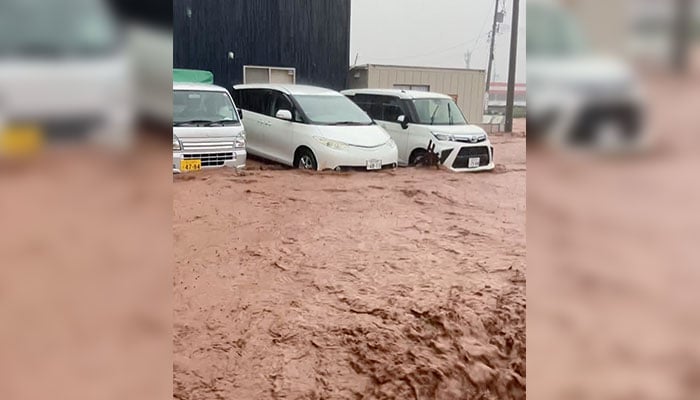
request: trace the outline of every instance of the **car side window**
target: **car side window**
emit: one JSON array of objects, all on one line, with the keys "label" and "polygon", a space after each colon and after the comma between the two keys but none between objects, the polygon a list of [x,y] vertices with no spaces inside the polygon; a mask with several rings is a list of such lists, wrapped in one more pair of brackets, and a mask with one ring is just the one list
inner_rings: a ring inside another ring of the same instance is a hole
[{"label": "car side window", "polygon": [[265,90],[255,89],[243,89],[245,90],[240,90],[238,106],[242,109],[252,112],[263,114],[268,114],[269,106],[267,100],[268,96]]},{"label": "car side window", "polygon": [[240,108],[241,101],[240,100],[240,90],[234,90],[236,89],[230,91],[230,92],[232,99],[236,106]]},{"label": "car side window", "polygon": [[373,119],[381,119],[381,108],[379,104],[374,100],[378,97],[376,96],[360,94],[355,95],[349,98],[354,102]]},{"label": "car side window", "polygon": [[396,122],[399,116],[405,114],[401,107],[399,99],[394,97],[383,97],[381,106],[382,110],[382,120],[390,122]]},{"label": "car side window", "polygon": [[275,117],[279,110],[288,110],[294,114],[293,106],[291,102],[284,94],[277,92],[273,92],[272,97],[272,109],[271,116]]}]

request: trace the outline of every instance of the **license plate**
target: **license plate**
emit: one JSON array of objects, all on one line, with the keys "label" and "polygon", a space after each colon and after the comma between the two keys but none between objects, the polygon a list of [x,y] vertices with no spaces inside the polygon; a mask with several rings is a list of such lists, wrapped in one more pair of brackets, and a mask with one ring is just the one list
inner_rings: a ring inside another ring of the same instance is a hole
[{"label": "license plate", "polygon": [[197,171],[201,169],[201,160],[181,160],[180,165],[180,170],[183,172]]},{"label": "license plate", "polygon": [[33,125],[18,125],[6,127],[5,129],[0,128],[0,155],[15,156],[27,156],[38,152],[42,147],[44,143],[44,132],[40,127]]},{"label": "license plate", "polygon": [[366,166],[367,164],[367,170],[380,170],[382,167],[382,161],[380,160],[368,160]]},{"label": "license plate", "polygon": [[474,157],[476,158],[469,158],[468,163],[468,168],[476,168],[480,166],[480,158],[478,157]]}]

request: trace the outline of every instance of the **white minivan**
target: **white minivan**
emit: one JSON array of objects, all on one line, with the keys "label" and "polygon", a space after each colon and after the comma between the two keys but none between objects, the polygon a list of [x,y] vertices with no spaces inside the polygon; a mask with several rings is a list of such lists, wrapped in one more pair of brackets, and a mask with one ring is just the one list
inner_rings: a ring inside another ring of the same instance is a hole
[{"label": "white minivan", "polygon": [[426,156],[428,145],[432,142],[435,146],[434,152],[438,153],[441,165],[452,171],[477,171],[492,170],[495,165],[493,159],[493,148],[486,133],[481,127],[469,124],[452,98],[446,95],[437,93],[391,89],[355,89],[341,92],[353,101],[389,133],[397,145],[400,165],[416,165]]},{"label": "white minivan", "polygon": [[235,85],[233,94],[234,99],[242,111],[242,118],[247,134],[247,150],[250,154],[298,168],[316,170],[358,168],[369,170],[397,167],[397,148],[389,134],[372,120],[363,110],[338,92],[327,89],[302,85],[262,84]]},{"label": "white minivan", "polygon": [[240,169],[245,168],[247,154],[246,151],[245,132],[241,123],[235,106],[226,88],[209,84],[179,83],[173,83],[173,173],[178,173],[198,170],[202,168],[225,167]]}]

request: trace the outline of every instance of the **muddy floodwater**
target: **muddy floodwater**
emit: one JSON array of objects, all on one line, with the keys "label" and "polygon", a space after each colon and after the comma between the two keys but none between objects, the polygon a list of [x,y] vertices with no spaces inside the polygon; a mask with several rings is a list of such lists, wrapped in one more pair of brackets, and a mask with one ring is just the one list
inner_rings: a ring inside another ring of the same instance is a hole
[{"label": "muddy floodwater", "polygon": [[490,173],[462,174],[423,168],[403,168],[383,172],[315,173],[268,167],[251,161],[249,171],[211,170],[174,178],[174,397],[186,399],[525,399],[525,138],[517,135],[493,136],[497,169]]}]

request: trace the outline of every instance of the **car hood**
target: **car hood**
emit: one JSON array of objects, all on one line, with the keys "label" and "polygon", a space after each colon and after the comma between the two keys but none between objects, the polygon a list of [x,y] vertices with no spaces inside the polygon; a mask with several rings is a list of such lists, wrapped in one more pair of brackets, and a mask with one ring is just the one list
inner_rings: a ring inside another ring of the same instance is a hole
[{"label": "car hood", "polygon": [[429,129],[433,132],[450,134],[455,136],[468,135],[486,134],[486,132],[480,127],[476,125],[428,125]]},{"label": "car hood", "polygon": [[377,125],[364,125],[362,126],[320,126],[317,130],[317,136],[345,143],[350,145],[362,147],[374,147],[379,146],[389,141],[390,137],[383,128]]},{"label": "car hood", "polygon": [[635,83],[635,76],[630,67],[618,60],[612,58],[591,56],[583,56],[579,57],[559,58],[538,58],[528,59],[528,83],[530,87],[539,88],[546,85],[564,89],[568,88],[577,89],[597,89],[607,91],[623,91]]},{"label": "car hood", "polygon": [[215,138],[231,137],[239,135],[244,130],[241,124],[237,125],[224,126],[212,127],[174,127],[173,130],[174,135],[181,139],[192,139]]}]

